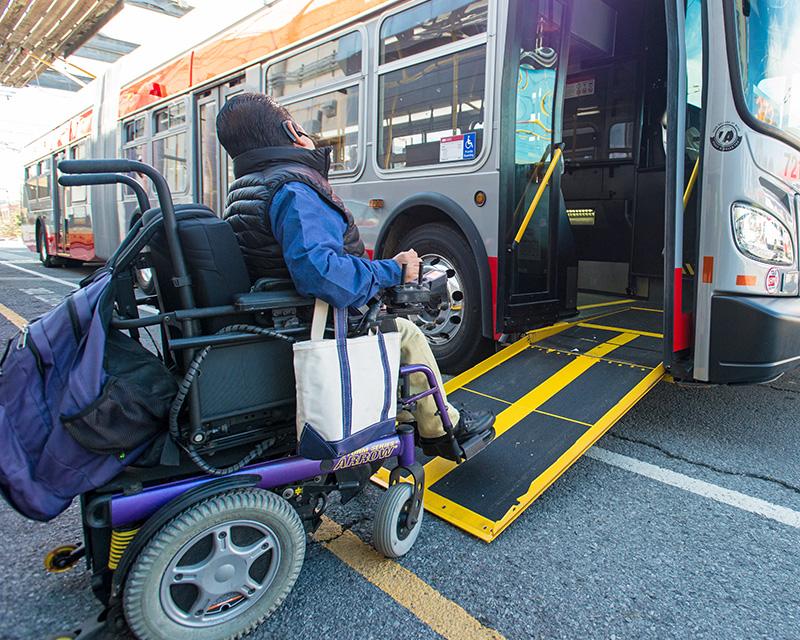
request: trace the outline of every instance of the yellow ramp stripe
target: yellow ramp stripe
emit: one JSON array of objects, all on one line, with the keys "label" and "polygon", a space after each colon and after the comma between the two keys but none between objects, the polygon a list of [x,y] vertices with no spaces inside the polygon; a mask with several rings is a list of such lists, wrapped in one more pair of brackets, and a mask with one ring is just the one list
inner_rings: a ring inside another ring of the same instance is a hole
[{"label": "yellow ramp stripe", "polygon": [[644,331],[634,329],[630,329],[618,327],[601,325],[591,323],[581,322],[577,325],[582,327],[607,331],[622,332],[633,334],[637,336],[644,336],[662,339],[664,334]]},{"label": "yellow ramp stripe", "polygon": [[[603,357],[617,348],[634,340],[638,336],[633,333],[621,333],[621,334],[581,355],[575,356],[574,360],[553,375],[506,409],[498,414],[495,423],[496,439],[507,431],[571,383],[595,364]],[[426,485],[431,486],[457,466],[454,462],[436,457],[425,465]]]},{"label": "yellow ramp stripe", "polygon": [[508,360],[529,346],[529,342],[526,336],[498,352],[464,372],[454,377],[445,383],[444,387],[445,393],[450,393],[467,384],[502,363]]},{"label": "yellow ramp stripe", "polygon": [[413,573],[396,562],[383,557],[349,530],[343,531],[341,526],[324,516],[323,523],[314,538],[346,564],[413,614],[422,622],[446,640],[506,640],[500,633],[483,625],[459,605],[448,599]]},{"label": "yellow ramp stripe", "polygon": [[664,375],[664,368],[662,364],[652,371],[629,392],[592,427],[585,432],[563,455],[531,483],[528,491],[517,499],[517,503],[508,510],[505,515],[490,527],[491,540],[498,536],[506,528],[535,500],[557,479],[568,469],[604,434],[648,392]]},{"label": "yellow ramp stripe", "polygon": [[635,302],[635,299],[624,299],[620,300],[616,300],[605,302],[590,304],[580,305],[575,308],[579,311],[589,309],[626,304]]},{"label": "yellow ramp stripe", "polygon": [[0,313],[8,320],[18,328],[21,329],[27,325],[27,321],[21,316],[15,312],[4,305],[0,303]]}]

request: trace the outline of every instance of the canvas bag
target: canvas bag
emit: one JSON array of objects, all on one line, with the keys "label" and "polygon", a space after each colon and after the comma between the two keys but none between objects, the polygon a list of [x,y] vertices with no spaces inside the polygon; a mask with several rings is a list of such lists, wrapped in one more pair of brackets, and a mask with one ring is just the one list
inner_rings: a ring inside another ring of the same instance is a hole
[{"label": "canvas bag", "polygon": [[314,460],[330,459],[353,452],[375,440],[394,433],[397,409],[397,389],[400,361],[400,333],[383,333],[379,331],[354,338],[347,338],[347,309],[334,309],[334,339],[323,339],[329,304],[317,299],[312,324],[311,339],[293,344],[297,399],[297,411],[296,420],[299,455]]}]

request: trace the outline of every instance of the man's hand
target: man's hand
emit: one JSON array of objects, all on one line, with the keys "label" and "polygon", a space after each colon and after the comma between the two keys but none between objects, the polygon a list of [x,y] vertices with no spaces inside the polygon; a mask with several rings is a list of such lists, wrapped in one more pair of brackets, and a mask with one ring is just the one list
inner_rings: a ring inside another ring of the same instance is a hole
[{"label": "man's hand", "polygon": [[402,252],[396,255],[393,260],[402,266],[405,265],[405,283],[410,283],[417,282],[419,275],[421,262],[418,255],[415,250],[411,249],[410,250]]}]

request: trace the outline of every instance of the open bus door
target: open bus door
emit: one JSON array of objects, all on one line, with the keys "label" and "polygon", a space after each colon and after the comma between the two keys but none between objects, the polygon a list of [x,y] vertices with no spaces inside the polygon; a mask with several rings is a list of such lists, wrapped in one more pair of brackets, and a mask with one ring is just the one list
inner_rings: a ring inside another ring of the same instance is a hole
[{"label": "open bus door", "polygon": [[562,161],[561,156],[562,117],[569,44],[570,6],[561,0],[512,0],[509,5],[505,60],[503,72],[501,129],[502,133],[500,228],[498,315],[496,324],[501,332],[512,334],[551,323],[575,310],[577,294],[577,263],[561,190]]}]

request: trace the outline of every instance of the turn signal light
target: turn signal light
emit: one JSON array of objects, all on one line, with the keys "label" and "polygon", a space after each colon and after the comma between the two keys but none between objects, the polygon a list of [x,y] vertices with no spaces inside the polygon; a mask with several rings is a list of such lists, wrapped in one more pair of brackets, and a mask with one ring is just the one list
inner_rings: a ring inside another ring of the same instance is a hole
[{"label": "turn signal light", "polygon": [[368,203],[369,208],[376,209],[382,209],[384,206],[384,200],[382,199],[370,199]]},{"label": "turn signal light", "polygon": [[487,198],[485,192],[478,190],[480,191],[475,192],[474,197],[474,201],[477,206],[481,207],[485,205]]}]

